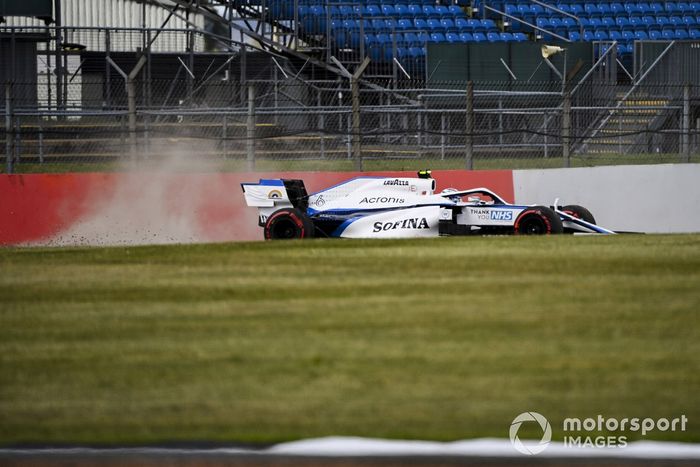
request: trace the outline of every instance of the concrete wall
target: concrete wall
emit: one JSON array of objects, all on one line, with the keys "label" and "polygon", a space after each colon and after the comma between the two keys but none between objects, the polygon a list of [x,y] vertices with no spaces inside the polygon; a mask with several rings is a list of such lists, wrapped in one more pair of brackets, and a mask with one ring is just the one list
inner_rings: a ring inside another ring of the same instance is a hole
[{"label": "concrete wall", "polygon": [[664,165],[629,166],[536,170],[518,170],[513,172],[514,191],[516,203],[528,204],[533,203],[551,205],[556,197],[560,198],[560,204],[580,204],[591,210],[600,225],[614,230],[659,233],[700,232],[700,164],[668,164]]}]

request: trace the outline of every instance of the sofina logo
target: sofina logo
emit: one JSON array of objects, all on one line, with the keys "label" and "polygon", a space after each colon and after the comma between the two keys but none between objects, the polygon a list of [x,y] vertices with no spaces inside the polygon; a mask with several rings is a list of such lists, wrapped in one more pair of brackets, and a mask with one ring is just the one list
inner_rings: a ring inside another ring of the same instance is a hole
[{"label": "sofina logo", "polygon": [[[540,453],[546,449],[551,440],[552,433],[551,426],[546,418],[542,415],[536,412],[524,412],[517,416],[511,424],[509,433],[511,442],[514,448],[522,454],[533,455]],[[543,433],[540,442],[530,441],[523,442],[518,436],[518,432],[521,426],[525,422],[535,422],[539,424]]]}]

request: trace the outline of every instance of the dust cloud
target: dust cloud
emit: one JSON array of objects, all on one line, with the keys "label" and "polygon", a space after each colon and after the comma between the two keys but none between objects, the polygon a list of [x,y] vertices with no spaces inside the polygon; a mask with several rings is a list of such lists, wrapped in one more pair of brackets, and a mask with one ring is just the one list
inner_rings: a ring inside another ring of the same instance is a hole
[{"label": "dust cloud", "polygon": [[[256,225],[257,218],[254,210],[245,209],[240,191],[221,183],[217,177],[223,174],[221,164],[214,161],[203,162],[201,158],[192,158],[193,148],[181,148],[167,147],[162,150],[157,160],[130,162],[114,177],[111,186],[97,187],[87,201],[87,213],[50,239],[32,244],[51,246],[108,246],[197,243],[217,241],[246,240],[261,238]],[[243,213],[243,218],[235,218],[234,212]],[[212,207],[212,200],[219,204]],[[230,201],[221,197],[230,197]]]}]

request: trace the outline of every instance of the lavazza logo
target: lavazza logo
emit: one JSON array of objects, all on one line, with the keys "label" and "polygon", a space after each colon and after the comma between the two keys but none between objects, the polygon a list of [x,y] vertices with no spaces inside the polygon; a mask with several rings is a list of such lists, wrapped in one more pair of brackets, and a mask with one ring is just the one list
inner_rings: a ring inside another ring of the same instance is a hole
[{"label": "lavazza logo", "polygon": [[[685,431],[688,420],[686,415],[673,418],[607,418],[600,414],[595,417],[582,419],[578,418],[565,418],[562,423],[563,445],[567,448],[625,448],[627,444],[627,433],[631,432],[635,433],[640,432],[643,438],[649,433],[656,430],[663,432],[670,431]],[[524,412],[515,417],[511,424],[509,432],[510,440],[514,448],[519,452],[526,455],[535,455],[544,451],[551,444],[552,434],[552,427],[547,418],[536,412]],[[519,437],[519,431],[525,423],[538,424],[542,434],[540,440],[524,440]],[[611,434],[604,436],[603,431]]]}]

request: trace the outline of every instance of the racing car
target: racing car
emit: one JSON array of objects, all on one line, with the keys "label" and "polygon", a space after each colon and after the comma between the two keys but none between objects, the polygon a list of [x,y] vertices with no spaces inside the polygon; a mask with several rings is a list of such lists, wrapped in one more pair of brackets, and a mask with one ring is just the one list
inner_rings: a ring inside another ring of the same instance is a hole
[{"label": "racing car", "polygon": [[303,181],[295,179],[261,179],[256,183],[241,183],[247,206],[258,208],[258,225],[263,228],[265,240],[324,237],[363,238],[405,238],[461,235],[512,234],[552,234],[571,233],[612,234],[616,232],[597,225],[594,216],[584,207],[577,205],[558,206],[556,200],[553,206],[510,204],[495,192],[483,187],[460,190],[449,187],[436,194],[436,180],[432,178],[430,171],[419,171],[416,178],[390,177],[358,177],[309,195]]}]

